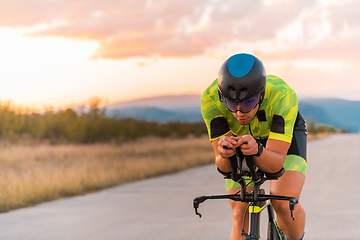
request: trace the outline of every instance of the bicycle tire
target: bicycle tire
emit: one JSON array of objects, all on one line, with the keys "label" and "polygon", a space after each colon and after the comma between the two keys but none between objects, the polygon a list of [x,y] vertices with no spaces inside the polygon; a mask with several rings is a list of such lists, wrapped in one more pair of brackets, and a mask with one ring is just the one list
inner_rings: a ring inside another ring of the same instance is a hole
[{"label": "bicycle tire", "polygon": [[267,240],[285,240],[287,239],[285,235],[279,228],[277,225],[275,218],[274,210],[271,204],[267,207],[269,220],[268,225]]}]

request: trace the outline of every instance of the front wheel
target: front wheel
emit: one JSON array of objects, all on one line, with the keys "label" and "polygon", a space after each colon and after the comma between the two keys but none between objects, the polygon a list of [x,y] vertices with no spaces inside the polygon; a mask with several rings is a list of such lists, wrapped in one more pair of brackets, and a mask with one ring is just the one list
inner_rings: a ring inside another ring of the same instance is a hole
[{"label": "front wheel", "polygon": [[274,210],[271,204],[267,207],[269,220],[268,225],[268,227],[267,240],[287,240],[287,239],[284,233],[279,229],[275,220],[275,217]]},{"label": "front wheel", "polygon": [[285,235],[277,226],[276,222],[269,222],[268,225],[268,229],[267,240],[285,240],[287,239]]}]

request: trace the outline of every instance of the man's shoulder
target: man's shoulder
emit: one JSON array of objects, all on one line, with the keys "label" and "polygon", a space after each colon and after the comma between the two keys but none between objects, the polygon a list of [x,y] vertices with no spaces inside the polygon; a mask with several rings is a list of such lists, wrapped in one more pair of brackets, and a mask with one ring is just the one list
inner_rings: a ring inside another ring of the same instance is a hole
[{"label": "man's shoulder", "polygon": [[205,90],[202,95],[201,100],[202,104],[204,102],[212,101],[216,102],[218,99],[218,79],[215,79]]},{"label": "man's shoulder", "polygon": [[269,84],[270,84],[277,87],[282,87],[286,86],[287,89],[289,87],[287,83],[281,78],[273,75],[267,75],[266,78],[266,83]]},{"label": "man's shoulder", "polygon": [[296,94],[294,90],[282,79],[276,76],[272,75],[267,75],[266,80],[266,95],[271,96],[271,95],[278,96],[280,91],[281,96],[282,95],[285,95],[290,92],[294,94]]},{"label": "man's shoulder", "polygon": [[220,100],[220,98],[218,92],[218,78],[211,83],[211,84],[203,93],[201,99],[201,110],[204,118],[206,119],[210,119],[221,116],[225,116],[226,114],[226,109],[224,105]]},{"label": "man's shoulder", "polygon": [[204,91],[203,95],[213,95],[218,88],[218,79],[215,79]]}]

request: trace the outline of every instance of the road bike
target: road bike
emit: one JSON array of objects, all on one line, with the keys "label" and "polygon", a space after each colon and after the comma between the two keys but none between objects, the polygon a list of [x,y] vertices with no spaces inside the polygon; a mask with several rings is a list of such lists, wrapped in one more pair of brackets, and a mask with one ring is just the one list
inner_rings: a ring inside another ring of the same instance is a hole
[{"label": "road bike", "polygon": [[[230,158],[231,167],[232,167],[231,179],[236,182],[240,183],[241,189],[238,193],[234,194],[218,195],[213,195],[199,196],[193,200],[193,205],[195,210],[195,214],[201,218],[202,216],[198,211],[199,205],[209,199],[229,199],[249,203],[244,215],[244,224],[247,212],[249,212],[250,221],[249,222],[249,231],[246,232],[243,225],[241,234],[245,236],[245,240],[260,240],[260,213],[267,208],[268,216],[267,240],[286,240],[286,237],[278,227],[275,218],[274,210],[271,204],[271,200],[276,200],[289,201],[289,208],[292,219],[295,220],[293,212],[296,204],[298,203],[298,199],[294,197],[274,195],[269,195],[265,194],[265,190],[260,187],[266,180],[276,180],[283,175],[285,171],[283,167],[278,173],[267,173],[262,171],[256,167],[253,157],[243,155],[239,147],[236,150],[236,154]],[[250,181],[254,183],[254,190],[250,193],[246,192],[246,186],[251,184],[246,182],[244,177],[250,177]]]}]

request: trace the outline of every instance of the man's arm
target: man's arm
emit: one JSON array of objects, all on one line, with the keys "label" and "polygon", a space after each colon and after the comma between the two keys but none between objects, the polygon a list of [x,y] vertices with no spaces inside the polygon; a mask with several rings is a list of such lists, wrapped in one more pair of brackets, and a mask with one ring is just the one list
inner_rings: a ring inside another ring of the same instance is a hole
[{"label": "man's arm", "polygon": [[[233,156],[236,152],[235,148],[236,148],[237,143],[237,139],[233,137],[231,133],[226,134],[228,135],[223,136],[220,138],[213,141],[212,140],[212,145],[215,155],[215,162],[218,168],[223,172],[228,173],[232,171],[230,163],[229,157]],[[230,149],[224,149],[223,146],[225,146],[229,148]]]},{"label": "man's arm", "polygon": [[[233,156],[236,152],[236,147],[241,146],[241,150],[244,155],[254,155],[258,153],[258,145],[255,139],[251,135],[247,135],[235,137],[230,133],[212,142],[213,147],[215,155],[215,161],[218,168],[222,171],[226,173],[231,172],[231,167],[229,157]],[[264,147],[262,155],[259,157],[254,157],[255,164],[262,170],[266,172],[272,173],[276,173],[283,167],[284,163],[288,150],[290,146],[290,143],[284,141],[272,139],[268,139],[267,143]],[[224,149],[223,146],[226,146],[230,149]]]},{"label": "man's arm", "polygon": [[[289,148],[291,144],[287,142],[279,140],[272,139],[268,139],[266,147],[264,145],[263,152],[260,157],[254,157],[255,164],[262,170],[266,172],[272,173],[276,173],[283,167],[286,156]],[[244,155],[254,155],[258,153],[258,145],[255,139],[250,135],[242,136],[237,145],[241,145],[241,150]],[[247,144],[244,144],[246,140]]]}]

